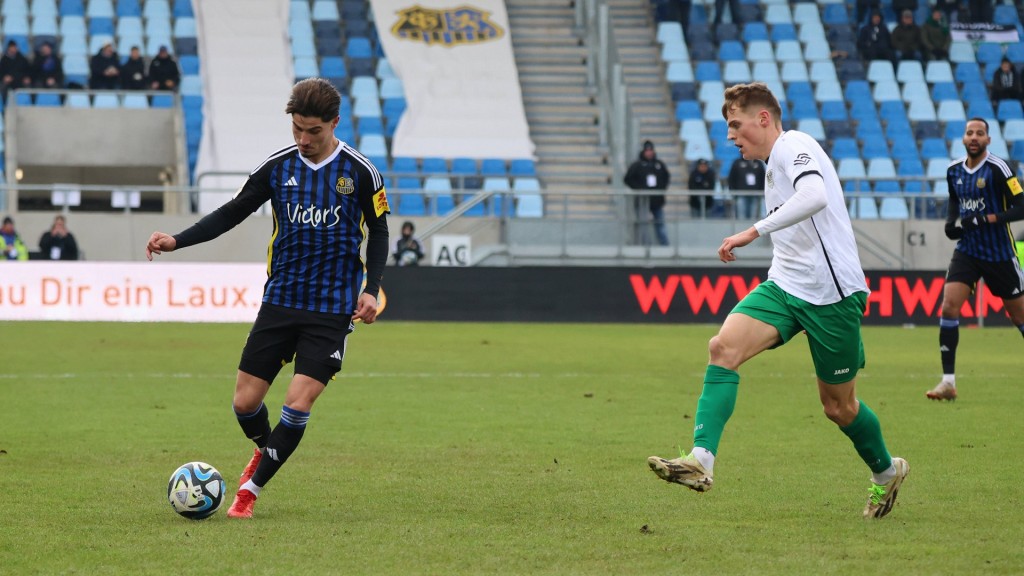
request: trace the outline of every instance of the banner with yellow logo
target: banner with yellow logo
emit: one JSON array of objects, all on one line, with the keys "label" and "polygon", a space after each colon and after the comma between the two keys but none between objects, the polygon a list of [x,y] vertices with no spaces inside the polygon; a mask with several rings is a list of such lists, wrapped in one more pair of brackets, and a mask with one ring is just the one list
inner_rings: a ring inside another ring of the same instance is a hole
[{"label": "banner with yellow logo", "polygon": [[407,106],[394,135],[392,150],[394,156],[426,157],[533,158],[534,147],[529,134],[504,2],[497,0],[472,0],[469,4],[440,0],[372,0],[374,16],[384,52],[396,75],[402,80]]}]

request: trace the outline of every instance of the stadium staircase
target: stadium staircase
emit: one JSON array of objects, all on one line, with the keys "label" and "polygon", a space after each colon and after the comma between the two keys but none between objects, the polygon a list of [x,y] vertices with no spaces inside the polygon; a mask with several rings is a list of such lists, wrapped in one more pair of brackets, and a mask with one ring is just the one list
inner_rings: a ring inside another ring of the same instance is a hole
[{"label": "stadium staircase", "polygon": [[583,190],[606,187],[613,180],[608,148],[601,141],[596,87],[587,78],[587,50],[580,31],[575,30],[573,0],[509,0],[507,4],[513,47],[519,73],[525,109],[538,160],[537,172],[546,190]]},{"label": "stadium staircase", "polygon": [[[683,169],[681,141],[679,137],[679,125],[675,118],[674,108],[655,36],[656,29],[651,15],[650,2],[646,0],[608,0],[610,20],[622,63],[629,101],[640,122],[639,136],[643,140],[650,140],[654,143],[658,156],[665,164],[673,178],[673,188],[685,188],[687,171]],[[630,162],[636,157],[629,157],[626,163]]]}]

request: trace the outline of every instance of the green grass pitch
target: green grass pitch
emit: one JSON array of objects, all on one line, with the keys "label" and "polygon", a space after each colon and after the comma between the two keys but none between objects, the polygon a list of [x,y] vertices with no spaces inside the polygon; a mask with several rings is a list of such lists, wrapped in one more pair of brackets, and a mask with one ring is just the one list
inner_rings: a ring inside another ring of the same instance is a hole
[{"label": "green grass pitch", "polygon": [[[847,439],[822,414],[804,338],[756,358],[741,369],[740,400],[721,444],[714,491],[702,495],[658,480],[645,466],[648,455],[671,456],[688,444],[713,326],[438,324],[389,322],[385,316],[376,325],[359,327],[350,339],[345,369],[316,404],[301,447],[260,497],[253,521],[231,521],[220,511],[208,521],[189,521],[174,514],[166,500],[167,477],[181,463],[201,459],[219,468],[229,485],[228,503],[252,448],[239,431],[230,407],[235,368],[247,325],[61,323],[0,323],[0,574],[586,574],[1020,574],[1024,569],[1022,342],[1019,333],[1006,327],[961,330],[959,365],[960,401],[939,404],[923,397],[939,374],[937,327],[864,329],[868,363],[858,382],[859,395],[880,417],[892,453],[908,458],[911,470],[893,514],[879,522],[861,519],[869,475]],[[280,378],[267,399],[275,423],[287,378]]]}]

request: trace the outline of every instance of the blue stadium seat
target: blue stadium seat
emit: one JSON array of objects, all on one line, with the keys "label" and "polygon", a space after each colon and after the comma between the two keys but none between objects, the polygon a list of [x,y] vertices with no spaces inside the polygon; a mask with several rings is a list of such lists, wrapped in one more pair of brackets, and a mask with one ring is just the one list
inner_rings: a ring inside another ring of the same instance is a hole
[{"label": "blue stadium seat", "polygon": [[993,16],[993,22],[996,24],[1013,26],[1019,23],[1018,13],[1014,6],[1005,4],[997,4],[994,9]]},{"label": "blue stadium seat", "polygon": [[1024,62],[1024,42],[1017,42],[1008,45],[1007,47],[1006,56],[1012,63],[1019,66]]},{"label": "blue stadium seat", "polygon": [[314,57],[296,57],[294,60],[294,75],[297,80],[301,80],[318,76],[319,73],[316,60]]},{"label": "blue stadium seat", "polygon": [[459,175],[463,176],[470,175],[478,175],[479,173],[476,160],[466,157],[459,157],[452,160],[450,172],[455,175]]},{"label": "blue stadium seat", "polygon": [[908,119],[914,122],[927,121],[933,121],[937,118],[934,104],[931,102],[926,93],[926,98],[921,98],[910,101],[907,112]]},{"label": "blue stadium seat", "polygon": [[755,40],[747,43],[746,54],[746,59],[751,62],[769,62],[774,64],[776,60],[772,43],[767,40]]},{"label": "blue stadium seat", "polygon": [[[855,197],[851,199],[850,213],[851,218],[858,219],[876,219],[879,217],[878,208],[874,198],[868,197]],[[853,192],[854,186],[850,186],[851,189],[843,189],[848,193]],[[867,188],[867,182],[861,182],[863,188]],[[861,191],[871,191],[869,189]]]},{"label": "blue stadium seat", "polygon": [[979,63],[990,66],[994,64],[998,65],[1003,56],[1002,44],[987,42],[983,42],[977,45],[976,54],[976,59]]},{"label": "blue stadium seat", "polygon": [[379,91],[380,98],[384,99],[399,98],[404,98],[405,94],[402,82],[398,77],[392,77],[381,80]]},{"label": "blue stadium seat", "polygon": [[728,126],[725,120],[719,119],[708,123],[708,136],[710,140],[715,142],[724,141],[727,139]]},{"label": "blue stadium seat", "polygon": [[[879,218],[883,219],[900,220],[908,220],[910,217],[906,200],[901,198],[882,198],[880,202],[879,211]],[[899,191],[897,182],[897,191]],[[879,183],[880,185],[885,183]]]},{"label": "blue stadium seat", "polygon": [[0,8],[0,14],[5,18],[14,16],[17,17],[27,17],[29,14],[29,8],[26,0],[6,0]]},{"label": "blue stadium seat", "polygon": [[789,6],[786,4],[769,4],[765,7],[763,19],[767,23],[773,25],[785,23],[793,23],[793,18]]},{"label": "blue stadium seat", "polygon": [[900,160],[898,169],[897,170],[897,176],[904,178],[916,178],[925,176],[925,170],[921,160],[917,158],[906,158]]},{"label": "blue stadium seat", "polygon": [[845,102],[841,101],[823,101],[821,104],[821,110],[820,112],[822,121],[837,121],[846,122],[848,118]]},{"label": "blue stadium seat", "polygon": [[367,117],[358,118],[358,133],[360,136],[371,135],[384,135],[384,129],[382,117],[375,117],[369,116]]},{"label": "blue stadium seat", "polygon": [[1024,140],[1024,120],[1016,119],[1011,119],[1006,122],[1003,128],[1003,136],[1007,142],[1010,142],[1020,140]]},{"label": "blue stadium seat", "polygon": [[373,58],[373,50],[369,39],[360,37],[349,38],[346,47],[346,53],[349,58]]},{"label": "blue stadium seat", "polygon": [[423,174],[431,175],[448,174],[448,166],[445,159],[437,157],[427,157],[422,159],[422,163],[421,170]]},{"label": "blue stadium seat", "polygon": [[830,3],[823,6],[821,22],[827,25],[842,25],[851,23],[852,19],[847,12],[845,4],[840,4]]},{"label": "blue stadium seat", "polygon": [[758,40],[769,40],[769,36],[767,27],[764,23],[758,22],[748,22],[743,26],[742,35],[742,40],[748,44],[753,41]]},{"label": "blue stadium seat", "polygon": [[[719,45],[718,56],[718,60],[723,62],[733,60],[744,61],[746,57],[746,54],[742,43],[734,40],[732,41],[724,41]],[[26,26],[26,34],[27,32],[27,24]]]},{"label": "blue stadium seat", "polygon": [[888,143],[884,140],[869,140],[864,142],[862,150],[862,157],[868,160],[882,158],[891,159]]},{"label": "blue stadium seat", "polygon": [[925,74],[925,80],[930,84],[934,84],[940,82],[953,82],[954,80],[952,69],[949,62],[945,60],[932,60],[927,63]]},{"label": "blue stadium seat", "polygon": [[59,12],[62,17],[69,16],[79,16],[84,17],[85,13],[84,6],[82,0],[60,0],[59,7]]},{"label": "blue stadium seat", "polygon": [[175,18],[186,17],[194,17],[194,14],[192,6],[192,0],[174,0],[172,13]]},{"label": "blue stadium seat", "polygon": [[171,12],[169,4],[167,0],[146,0],[143,9],[143,16],[148,19],[155,18],[170,18]]},{"label": "blue stadium seat", "polygon": [[400,156],[393,158],[392,171],[395,173],[402,175],[412,175],[418,173],[418,163],[416,159],[411,157]]},{"label": "blue stadium seat", "polygon": [[332,0],[315,0],[311,14],[312,20],[327,21],[337,22],[340,18],[340,15],[337,4]]},{"label": "blue stadium seat", "polygon": [[996,116],[1002,122],[1014,119],[1024,119],[1024,111],[1019,100],[999,100]]},{"label": "blue stadium seat", "polygon": [[995,112],[990,101],[985,100],[974,100],[969,102],[967,112],[967,117],[993,118],[995,116]]},{"label": "blue stadium seat", "polygon": [[666,78],[669,83],[693,82],[695,78],[691,65],[689,61],[674,61],[669,63],[666,73]]},{"label": "blue stadium seat", "polygon": [[112,0],[89,0],[86,6],[86,10],[85,14],[89,19],[104,18],[112,19],[115,15]]},{"label": "blue stadium seat", "polygon": [[722,79],[720,67],[718,61],[698,61],[695,69],[694,76],[697,82],[720,81]]},{"label": "blue stadium seat", "polygon": [[543,217],[543,196],[532,192],[539,192],[541,188],[538,179],[531,177],[518,177],[514,179],[513,186],[514,196],[516,201],[515,212],[516,217],[526,218],[531,217]]},{"label": "blue stadium seat", "polygon": [[872,93],[870,85],[867,81],[861,80],[847,82],[844,90],[844,94],[847,101],[852,103],[857,101],[872,100]]},{"label": "blue stadium seat", "polygon": [[826,61],[813,61],[810,66],[809,77],[812,82],[832,82],[839,83],[839,77],[835,65],[833,61],[830,60]]},{"label": "blue stadium seat", "polygon": [[39,93],[36,98],[35,105],[43,107],[58,107],[62,106],[61,98],[59,94],[53,93]]},{"label": "blue stadium seat", "polygon": [[960,100],[960,96],[954,82],[950,81],[936,82],[932,87],[931,94],[932,101],[938,102],[942,100]]},{"label": "blue stadium seat", "polygon": [[810,80],[805,62],[801,61],[784,61],[781,66],[780,78],[784,82],[806,82]]},{"label": "blue stadium seat", "polygon": [[173,28],[173,37],[196,37],[196,28],[195,19],[188,17],[183,17],[175,20]]},{"label": "blue stadium seat", "polygon": [[99,92],[101,93],[96,93],[93,99],[93,107],[103,109],[112,109],[120,107],[120,102],[117,94],[112,92]]},{"label": "blue stadium seat", "polygon": [[125,17],[141,17],[141,8],[138,0],[117,0],[116,5],[116,14],[119,19]]},{"label": "blue stadium seat", "polygon": [[174,99],[172,95],[168,94],[157,94],[152,97],[151,108],[172,108],[174,105]]},{"label": "blue stadium seat", "polygon": [[389,98],[384,100],[382,107],[382,115],[391,119],[398,119],[404,112],[407,105],[405,98]]},{"label": "blue stadium seat", "polygon": [[738,60],[732,60],[724,63],[722,75],[723,81],[729,84],[743,83],[747,83],[752,81],[751,71],[747,62]]},{"label": "blue stadium seat", "polygon": [[43,36],[51,36],[56,37],[60,35],[58,23],[55,16],[35,16],[32,21],[29,32],[36,40],[34,44],[38,45],[38,37]]},{"label": "blue stadium seat", "polygon": [[70,92],[67,96],[66,103],[68,107],[75,108],[91,108],[91,102],[88,94],[80,92]]},{"label": "blue stadium seat", "polygon": [[937,118],[939,121],[946,122],[948,127],[949,122],[957,120],[962,122],[967,117],[965,113],[963,104],[958,100],[943,100],[938,103]]},{"label": "blue stadium seat", "polygon": [[841,181],[853,180],[865,179],[867,176],[866,169],[863,161],[859,158],[844,158],[838,161],[837,174]]},{"label": "blue stadium seat", "polygon": [[944,136],[947,141],[957,140],[961,140],[965,131],[966,125],[966,118],[962,118],[958,120],[947,121]]},{"label": "blue stadium seat", "polygon": [[898,63],[896,74],[896,78],[900,83],[904,83],[914,81],[924,81],[925,77],[923,68],[920,62],[915,60],[903,60]]},{"label": "blue stadium seat", "polygon": [[794,61],[801,62],[805,61],[805,59],[801,45],[799,41],[785,40],[777,43],[775,53],[776,59],[781,62]]},{"label": "blue stadium seat", "polygon": [[736,23],[728,22],[722,22],[714,27],[714,35],[718,45],[720,46],[727,42],[740,41],[740,36],[739,27]]},{"label": "blue stadium seat", "polygon": [[794,24],[805,24],[811,22],[821,23],[821,16],[817,4],[808,2],[810,3],[794,3],[792,16]]},{"label": "blue stadium seat", "polygon": [[405,188],[417,190],[421,188],[418,179],[399,178],[398,181],[398,191],[396,195],[398,202],[398,213],[407,216],[422,216],[427,214],[428,208],[424,195],[419,193],[403,191]]},{"label": "blue stadium seat", "polygon": [[510,175],[517,177],[522,176],[534,177],[536,174],[535,165],[532,159],[513,159],[510,163],[510,169],[509,171]]},{"label": "blue stadium seat", "polygon": [[832,145],[831,156],[835,159],[840,160],[846,158],[861,158],[860,152],[856,140],[852,138],[838,138],[833,141]]},{"label": "blue stadium seat", "polygon": [[976,61],[961,62],[957,65],[954,74],[954,80],[962,85],[984,83],[981,76],[980,69]]},{"label": "blue stadium seat", "polygon": [[853,138],[855,135],[851,123],[847,120],[829,120],[825,119],[823,122],[828,140],[834,140],[837,138]]},{"label": "blue stadium seat", "polygon": [[123,98],[122,107],[129,109],[144,109],[149,108],[149,104],[147,96],[145,94],[135,93],[126,93]]},{"label": "blue stadium seat", "polygon": [[905,105],[901,100],[895,100],[891,101],[880,102],[878,110],[880,119],[884,121],[889,122],[896,120],[907,120]]},{"label": "blue stadium seat", "polygon": [[497,177],[502,178],[507,175],[507,170],[505,161],[503,159],[489,158],[482,159],[480,174],[486,177]]},{"label": "blue stadium seat", "polygon": [[880,120],[873,118],[867,119],[867,118],[857,123],[856,132],[856,138],[862,142],[873,139],[883,139],[885,136]]},{"label": "blue stadium seat", "polygon": [[942,134],[942,126],[940,122],[936,120],[937,121],[924,121],[916,122],[914,126],[914,137],[919,140],[923,140],[929,138],[939,138]]},{"label": "blue stadium seat", "polygon": [[797,34],[794,25],[790,23],[779,23],[772,26],[770,34],[770,40],[776,43],[785,40],[797,40]]}]

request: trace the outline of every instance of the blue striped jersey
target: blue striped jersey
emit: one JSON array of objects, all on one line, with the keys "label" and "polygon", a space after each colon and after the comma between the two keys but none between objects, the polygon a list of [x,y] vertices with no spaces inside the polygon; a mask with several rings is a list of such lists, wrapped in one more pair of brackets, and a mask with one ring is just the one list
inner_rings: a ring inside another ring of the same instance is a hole
[{"label": "blue striped jersey", "polygon": [[[1007,210],[1014,195],[1021,193],[1022,189],[1014,173],[1004,160],[990,153],[974,170],[966,166],[966,156],[953,161],[947,169],[947,178],[951,203],[958,207],[961,221],[974,215],[996,214]],[[1015,243],[1008,224],[993,224],[966,230],[955,249],[965,254],[986,261],[1002,261],[1016,259]]]},{"label": "blue striped jersey", "polygon": [[353,314],[362,286],[364,265],[360,253],[362,243],[366,236],[365,225],[390,212],[381,175],[367,158],[342,141],[332,155],[315,166],[302,156],[295,145],[278,150],[252,172],[235,198],[253,212],[267,200],[271,202],[274,226],[267,253],[268,279],[265,285],[263,302],[286,307],[331,314]]}]

